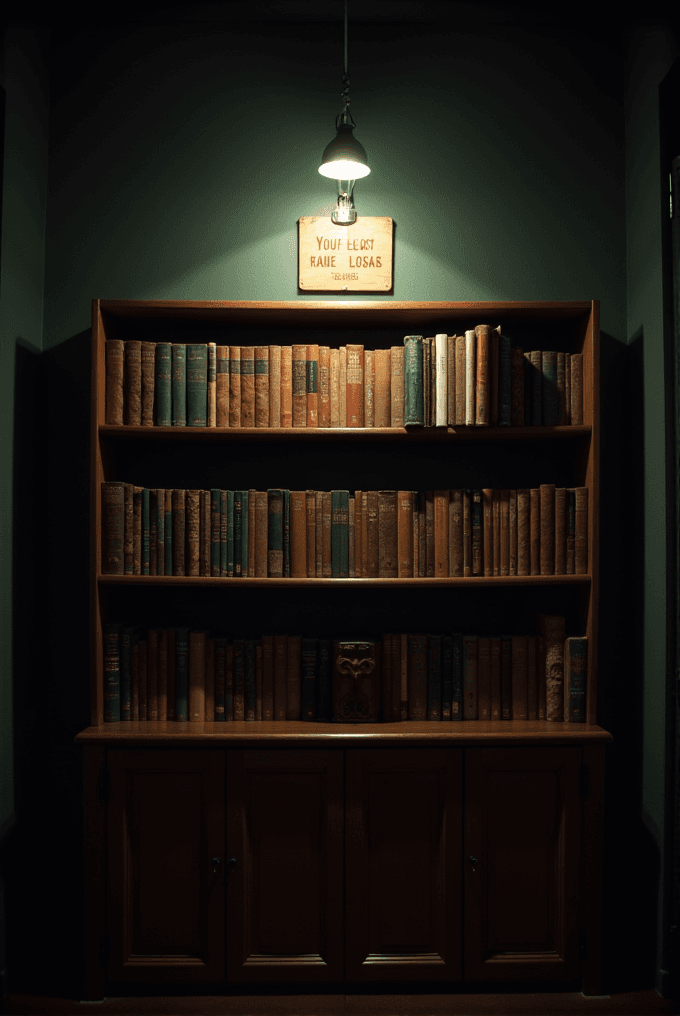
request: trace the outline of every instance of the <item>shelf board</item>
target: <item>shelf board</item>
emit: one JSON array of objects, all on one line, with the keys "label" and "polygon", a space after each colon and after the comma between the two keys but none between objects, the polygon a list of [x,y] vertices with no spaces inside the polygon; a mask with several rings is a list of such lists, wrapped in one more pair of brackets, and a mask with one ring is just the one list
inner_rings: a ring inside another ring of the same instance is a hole
[{"label": "shelf board", "polygon": [[293,428],[197,427],[123,426],[99,424],[99,436],[105,438],[168,440],[245,441],[310,441],[345,440],[355,442],[369,441],[434,442],[447,441],[460,442],[483,441],[528,441],[554,439],[578,439],[591,436],[591,425],[504,427],[480,427],[348,428]]},{"label": "shelf board", "polygon": [[334,586],[339,583],[355,586],[402,586],[406,588],[419,587],[491,586],[582,585],[591,584],[591,575],[497,576],[448,577],[444,578],[309,578],[239,577],[120,575],[98,575],[99,585],[168,585],[199,586],[230,585],[263,587],[272,586],[294,587],[307,586]]},{"label": "shelf board", "polygon": [[77,735],[76,741],[87,745],[96,743],[157,746],[253,746],[259,742],[272,746],[363,747],[374,744],[418,745],[425,748],[435,745],[461,746],[479,744],[487,747],[510,743],[514,744],[603,742],[611,740],[611,734],[595,724],[514,720],[510,721],[462,721],[458,722],[408,721],[397,723],[364,723],[348,724],[294,721],[224,722],[209,722],[139,721],[108,723],[87,728]]}]

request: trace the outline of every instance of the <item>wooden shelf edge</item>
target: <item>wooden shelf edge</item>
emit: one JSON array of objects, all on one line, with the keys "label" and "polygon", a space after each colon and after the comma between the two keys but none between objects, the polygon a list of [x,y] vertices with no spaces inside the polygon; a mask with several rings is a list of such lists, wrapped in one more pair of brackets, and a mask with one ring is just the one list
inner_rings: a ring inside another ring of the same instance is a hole
[{"label": "wooden shelf edge", "polygon": [[96,580],[102,585],[179,585],[186,586],[237,585],[241,587],[295,587],[347,585],[373,587],[379,586],[428,587],[486,586],[585,585],[590,583],[592,578],[588,575],[490,576],[431,578],[322,578],[228,577],[194,576],[108,575],[99,575]]},{"label": "wooden shelf edge", "polygon": [[99,424],[99,436],[105,438],[168,440],[202,439],[212,441],[233,440],[280,440],[305,441],[313,440],[388,441],[425,442],[451,441],[456,442],[510,440],[576,439],[591,436],[592,429],[590,425],[582,425],[527,427],[465,427],[447,428],[427,427],[405,428],[267,428],[125,426]]}]

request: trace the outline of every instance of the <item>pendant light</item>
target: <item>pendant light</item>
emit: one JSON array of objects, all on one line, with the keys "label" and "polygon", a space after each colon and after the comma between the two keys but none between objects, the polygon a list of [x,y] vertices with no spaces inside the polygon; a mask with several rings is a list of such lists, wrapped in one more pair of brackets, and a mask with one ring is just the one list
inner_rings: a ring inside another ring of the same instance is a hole
[{"label": "pendant light", "polygon": [[356,180],[367,176],[370,172],[365,149],[352,133],[356,125],[349,111],[349,97],[347,4],[345,0],[344,9],[344,71],[342,82],[343,89],[341,95],[344,105],[342,111],[336,118],[336,136],[324,149],[319,174],[337,181],[338,191],[337,207],[332,211],[331,218],[334,223],[350,225],[355,221],[357,217],[353,202],[353,189]]}]

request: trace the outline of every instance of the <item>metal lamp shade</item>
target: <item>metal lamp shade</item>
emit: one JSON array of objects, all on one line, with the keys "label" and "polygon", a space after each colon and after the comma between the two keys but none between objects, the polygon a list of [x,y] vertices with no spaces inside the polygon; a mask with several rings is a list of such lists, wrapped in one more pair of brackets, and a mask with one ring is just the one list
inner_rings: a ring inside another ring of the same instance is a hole
[{"label": "metal lamp shade", "polygon": [[361,179],[370,173],[366,152],[361,144],[352,134],[353,126],[349,124],[339,124],[336,136],[326,147],[323,154],[319,173],[329,178],[336,179]]}]

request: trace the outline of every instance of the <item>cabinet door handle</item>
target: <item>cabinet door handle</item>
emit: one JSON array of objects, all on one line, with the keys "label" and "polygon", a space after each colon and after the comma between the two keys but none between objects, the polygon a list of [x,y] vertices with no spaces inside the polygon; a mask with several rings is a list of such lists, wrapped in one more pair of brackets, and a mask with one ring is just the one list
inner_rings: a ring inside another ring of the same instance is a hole
[{"label": "cabinet door handle", "polygon": [[228,863],[229,867],[233,870],[237,863],[237,859],[233,857],[229,858]]},{"label": "cabinet door handle", "polygon": [[211,863],[213,870],[213,874],[216,874],[218,869],[221,862],[221,857],[213,857]]},{"label": "cabinet door handle", "polygon": [[476,869],[476,866],[478,862],[478,859],[472,855],[469,855],[469,861],[470,861],[472,865],[472,869],[473,873]]}]

